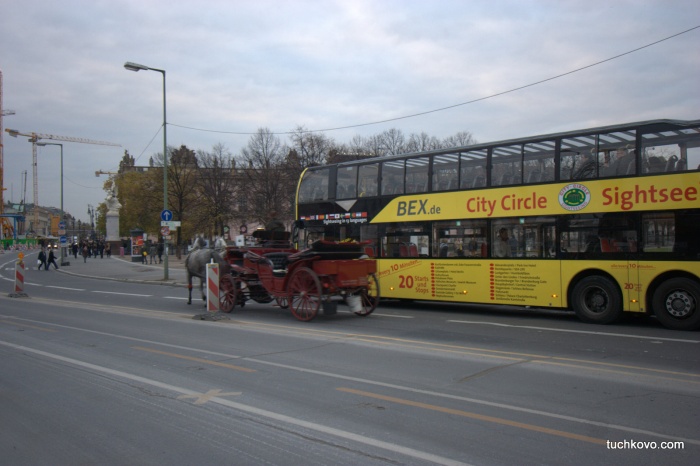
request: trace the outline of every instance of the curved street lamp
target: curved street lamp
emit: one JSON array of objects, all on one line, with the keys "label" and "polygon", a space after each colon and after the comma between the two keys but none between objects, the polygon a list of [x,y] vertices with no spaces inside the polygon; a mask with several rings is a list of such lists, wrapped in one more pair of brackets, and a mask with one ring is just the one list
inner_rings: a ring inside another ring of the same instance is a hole
[{"label": "curved street lamp", "polygon": [[[167,174],[168,170],[167,151],[167,134],[166,130],[167,126],[166,111],[166,72],[162,69],[158,69],[131,62],[126,62],[123,67],[128,70],[137,72],[143,70],[149,70],[162,73],[163,79],[163,176],[164,184],[163,193],[164,201],[163,210],[168,210],[168,183]],[[168,252],[167,243],[164,238],[165,247],[164,272],[164,280],[168,280],[169,276],[168,269]]]}]

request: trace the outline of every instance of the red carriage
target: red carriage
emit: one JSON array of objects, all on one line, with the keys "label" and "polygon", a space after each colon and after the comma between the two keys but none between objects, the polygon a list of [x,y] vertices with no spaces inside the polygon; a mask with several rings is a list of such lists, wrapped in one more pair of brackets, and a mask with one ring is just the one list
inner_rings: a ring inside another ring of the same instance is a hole
[{"label": "red carriage", "polygon": [[226,258],[232,272],[220,278],[220,307],[223,312],[231,312],[235,306],[244,306],[249,299],[262,304],[274,301],[283,309],[289,308],[294,316],[301,321],[311,321],[322,307],[325,314],[335,314],[339,303],[346,304],[353,313],[360,316],[367,316],[373,312],[379,300],[379,286],[376,275],[376,262],[365,255],[363,243],[316,241],[308,249],[296,250],[288,243],[289,232],[256,232],[261,245],[253,247],[227,247]]}]

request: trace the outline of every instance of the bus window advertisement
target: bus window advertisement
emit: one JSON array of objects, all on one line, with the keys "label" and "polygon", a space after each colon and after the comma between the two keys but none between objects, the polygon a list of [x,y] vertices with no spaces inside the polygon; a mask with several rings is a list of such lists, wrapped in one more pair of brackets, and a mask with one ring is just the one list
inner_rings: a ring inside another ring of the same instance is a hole
[{"label": "bus window advertisement", "polygon": [[560,290],[556,288],[559,278],[550,261],[437,261],[380,259],[378,263],[378,277],[384,283],[382,294],[388,297],[404,299],[426,299],[446,301],[491,303],[496,302],[515,305],[527,304],[548,307],[562,306]]}]

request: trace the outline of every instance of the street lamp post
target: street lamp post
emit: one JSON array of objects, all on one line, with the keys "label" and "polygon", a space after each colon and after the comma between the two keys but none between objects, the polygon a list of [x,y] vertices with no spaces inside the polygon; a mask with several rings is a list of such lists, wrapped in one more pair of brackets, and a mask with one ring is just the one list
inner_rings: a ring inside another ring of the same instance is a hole
[{"label": "street lamp post", "polygon": [[[59,143],[54,143],[36,142],[36,146],[46,146],[51,145],[56,146],[60,146],[60,222],[65,222],[64,201],[64,195],[63,172],[63,144]],[[69,265],[65,259],[65,249],[63,245],[61,245],[60,252],[60,258],[61,266]]]},{"label": "street lamp post", "polygon": [[[163,79],[163,178],[164,182],[163,195],[164,201],[163,210],[168,210],[168,184],[167,175],[168,169],[167,146],[167,130],[166,107],[166,70],[153,68],[143,65],[130,62],[126,62],[123,67],[128,70],[137,72],[141,70],[149,70],[162,73]],[[164,280],[168,280],[169,276],[168,269],[168,252],[167,243],[164,238],[165,247],[164,270]]]}]

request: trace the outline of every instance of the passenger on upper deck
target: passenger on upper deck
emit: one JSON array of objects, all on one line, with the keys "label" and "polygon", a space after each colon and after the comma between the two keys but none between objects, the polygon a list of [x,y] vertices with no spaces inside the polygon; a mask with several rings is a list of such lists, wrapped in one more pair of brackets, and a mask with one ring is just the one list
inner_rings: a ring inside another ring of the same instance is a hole
[{"label": "passenger on upper deck", "polygon": [[614,175],[624,175],[633,174],[635,170],[635,150],[628,150],[629,146],[627,147],[621,147],[617,149],[616,159],[615,164],[615,171]]}]

